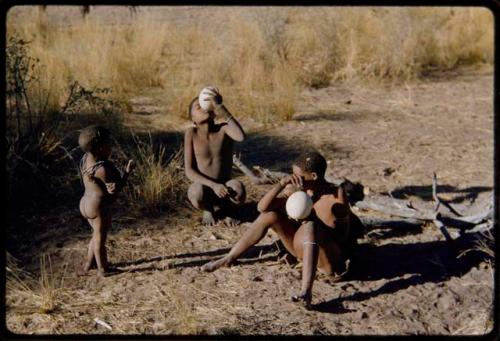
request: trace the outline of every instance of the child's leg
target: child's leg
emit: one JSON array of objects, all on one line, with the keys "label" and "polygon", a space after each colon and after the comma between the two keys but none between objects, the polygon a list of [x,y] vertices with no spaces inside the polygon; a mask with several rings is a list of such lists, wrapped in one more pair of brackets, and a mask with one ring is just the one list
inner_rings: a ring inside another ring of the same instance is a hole
[{"label": "child's leg", "polygon": [[[95,261],[94,252],[94,239],[92,234],[92,237],[89,243],[88,247],[88,251],[84,267],[84,272],[88,271],[93,267],[97,265]],[[91,219],[87,219],[93,230],[94,230]]]},{"label": "child's leg", "polygon": [[97,265],[98,271],[102,273],[106,271],[107,267],[107,263],[106,250],[105,245],[107,232],[111,221],[110,217],[105,215],[101,215],[94,219],[93,241],[93,245],[94,255]]},{"label": "child's leg", "polygon": [[215,225],[215,219],[213,215],[214,209],[214,204],[213,200],[211,200],[213,196],[209,192],[211,189],[199,183],[192,183],[188,189],[188,198],[194,207],[203,211],[203,216],[202,220],[203,224],[208,225]]},{"label": "child's leg", "polygon": [[310,306],[311,296],[316,269],[325,274],[329,275],[340,270],[341,250],[328,231],[312,222],[307,222],[302,225],[295,235],[293,244],[299,259],[302,259],[303,264],[301,289],[300,294],[292,298],[297,301],[303,301],[308,308]]},{"label": "child's leg", "polygon": [[295,256],[295,253],[293,249],[293,236],[295,232],[295,228],[292,222],[281,214],[274,212],[266,212],[260,214],[257,219],[253,222],[243,235],[233,247],[227,255],[220,259],[206,264],[202,268],[203,271],[213,271],[220,267],[229,265],[235,261],[239,256],[261,240],[265,235],[270,226],[278,235],[289,252]]},{"label": "child's leg", "polygon": [[298,256],[303,261],[302,274],[302,281],[301,290],[298,297],[304,300],[308,305],[310,302],[311,294],[318,261],[319,247],[317,240],[318,240],[315,231],[316,229],[314,223],[310,221],[302,224],[295,235],[294,240],[294,248],[297,250]]}]

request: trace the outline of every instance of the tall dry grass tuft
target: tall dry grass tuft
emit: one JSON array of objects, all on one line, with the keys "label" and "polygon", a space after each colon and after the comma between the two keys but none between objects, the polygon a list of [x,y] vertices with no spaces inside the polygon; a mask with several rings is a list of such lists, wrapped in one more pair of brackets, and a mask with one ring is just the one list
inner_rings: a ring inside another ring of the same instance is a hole
[{"label": "tall dry grass tuft", "polygon": [[134,154],[134,158],[137,164],[136,168],[132,174],[131,188],[127,193],[133,205],[151,214],[156,214],[174,209],[183,203],[187,187],[182,165],[183,165],[182,149],[168,158],[165,152],[165,147],[161,145],[156,149],[150,134],[149,141],[143,141],[138,136],[133,135],[135,143]]},{"label": "tall dry grass tuft", "polygon": [[[243,115],[252,116],[260,120],[291,119],[296,109],[296,101],[303,87],[324,87],[335,81],[348,80],[405,80],[419,75],[428,68],[451,68],[461,64],[493,63],[493,15],[486,8],[459,8],[336,7],[295,8],[291,7],[215,8],[143,8],[131,20],[116,19],[112,25],[100,16],[89,14],[85,20],[74,18],[70,25],[54,23],[34,5],[21,20],[13,20],[16,16],[9,12],[8,36],[17,35],[32,41],[35,54],[46,67],[42,78],[51,92],[51,103],[59,102],[69,81],[78,80],[86,87],[111,87],[115,95],[125,100],[147,87],[160,87],[164,89],[170,112],[183,117],[190,99],[207,84],[217,84],[233,108]],[[207,30],[208,20],[215,29]],[[192,15],[182,17],[189,10]],[[51,13],[58,12],[55,6]]]},{"label": "tall dry grass tuft", "polygon": [[38,279],[32,274],[25,271],[18,265],[19,261],[7,253],[6,272],[6,291],[7,305],[11,303],[21,309],[31,312],[36,311],[43,314],[50,314],[56,310],[58,302],[58,293],[64,288],[64,281],[65,271],[61,274],[59,279],[57,279],[52,267],[51,259],[49,255],[43,254],[40,259],[40,275]]}]

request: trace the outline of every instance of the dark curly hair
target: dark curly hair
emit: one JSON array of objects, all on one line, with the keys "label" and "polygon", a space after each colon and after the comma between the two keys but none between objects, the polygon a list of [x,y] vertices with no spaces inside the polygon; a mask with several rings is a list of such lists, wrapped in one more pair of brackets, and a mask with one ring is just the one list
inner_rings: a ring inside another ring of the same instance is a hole
[{"label": "dark curly hair", "polygon": [[111,143],[111,133],[107,128],[100,126],[94,125],[83,128],[79,136],[78,142],[81,149],[85,152],[90,152],[92,153],[98,150],[98,148],[107,143]]},{"label": "dark curly hair", "polygon": [[299,167],[303,170],[309,172],[315,172],[319,178],[323,178],[325,174],[327,166],[326,160],[319,152],[313,151],[308,151],[310,152],[305,152],[299,155],[293,164]]}]

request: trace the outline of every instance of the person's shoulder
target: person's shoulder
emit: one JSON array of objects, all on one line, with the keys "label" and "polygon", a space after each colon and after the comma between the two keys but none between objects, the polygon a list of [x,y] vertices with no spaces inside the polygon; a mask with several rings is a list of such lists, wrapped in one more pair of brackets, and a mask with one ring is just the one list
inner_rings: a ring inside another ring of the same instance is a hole
[{"label": "person's shoulder", "polygon": [[185,139],[191,139],[193,136],[194,134],[195,136],[197,131],[195,126],[192,126],[188,128],[185,132]]}]

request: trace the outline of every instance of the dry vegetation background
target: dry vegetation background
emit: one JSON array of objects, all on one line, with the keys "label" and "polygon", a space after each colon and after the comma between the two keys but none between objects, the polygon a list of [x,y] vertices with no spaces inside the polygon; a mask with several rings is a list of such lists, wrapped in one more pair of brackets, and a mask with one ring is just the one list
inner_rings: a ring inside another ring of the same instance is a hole
[{"label": "dry vegetation background", "polygon": [[[169,114],[184,115],[187,103],[203,84],[212,83],[226,89],[226,94],[237,111],[264,119],[290,119],[294,113],[300,90],[305,87],[324,87],[335,81],[351,79],[383,81],[388,80],[404,80],[422,75],[429,68],[449,69],[462,64],[489,63],[493,62],[493,17],[489,9],[479,8],[251,8],[205,8],[201,14],[185,11],[172,20],[164,20],[161,16],[177,10],[165,8],[154,10],[142,8],[125,20],[117,21],[112,15],[127,15],[127,9],[111,9],[114,13],[108,16],[90,13],[85,19],[66,21],[50,17],[38,7],[22,8],[11,9],[8,18],[8,36],[16,35],[30,42],[30,52],[44,66],[38,70],[43,81],[42,87],[50,90],[50,109],[56,110],[67,95],[69,82],[77,80],[86,87],[102,87],[111,88],[115,97],[125,101],[130,95],[149,87],[160,87],[167,101]],[[79,16],[78,8],[53,8],[46,11],[62,11],[70,17]]]},{"label": "dry vegetation background", "polygon": [[[51,236],[50,221],[46,222],[42,217],[61,212],[72,209],[82,191],[75,167],[81,154],[77,147],[78,129],[96,121],[108,125],[120,145],[114,156],[118,163],[132,156],[139,163],[124,196],[127,220],[142,217],[163,217],[185,206],[185,181],[178,133],[159,136],[148,132],[152,126],[178,129],[185,124],[187,105],[203,86],[215,83],[223,92],[229,108],[248,122],[275,127],[295,119],[303,108],[301,98],[305,93],[347,82],[354,88],[366,85],[381,87],[408,87],[408,82],[425,79],[432,72],[450,70],[469,65],[493,65],[493,16],[489,10],[482,8],[317,8],[161,7],[138,7],[134,13],[124,7],[93,6],[85,18],[77,6],[20,6],[10,9],[7,18],[7,167],[9,204],[8,209],[7,286],[12,304],[37,306],[48,327],[40,332],[88,332],[77,324],[78,316],[64,330],[56,317],[53,322],[50,315],[58,309],[58,301],[72,301],[63,290],[66,268],[58,268],[57,276],[43,249],[28,252],[30,236],[38,229],[41,221],[45,224],[44,235]],[[192,311],[179,300],[183,293],[174,290],[166,293],[159,288],[159,295],[178,309],[174,327],[126,328],[117,332],[190,334],[204,331],[196,328]],[[160,118],[148,126],[141,125],[141,116],[131,115],[141,96],[153,94],[162,107]],[[127,305],[115,304],[98,308],[108,313]],[[11,320],[17,330],[26,332],[28,327]],[[90,297],[83,305],[100,305]],[[125,262],[127,253],[113,256]],[[23,252],[40,258],[28,260]],[[155,274],[160,284],[166,281]],[[130,238],[139,238],[132,230]],[[225,307],[234,312],[237,307]]]}]

